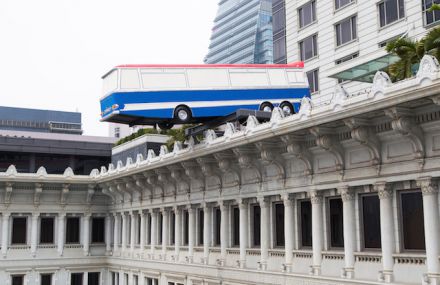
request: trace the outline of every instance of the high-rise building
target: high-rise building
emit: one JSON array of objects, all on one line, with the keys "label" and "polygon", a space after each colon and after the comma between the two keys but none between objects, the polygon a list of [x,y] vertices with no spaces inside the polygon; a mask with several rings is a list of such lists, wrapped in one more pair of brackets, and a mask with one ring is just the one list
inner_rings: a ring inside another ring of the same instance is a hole
[{"label": "high-rise building", "polygon": [[273,0],[272,8],[273,16],[273,60],[275,64],[287,64],[286,36],[286,17],[285,4],[285,0]]},{"label": "high-rise building", "polygon": [[439,1],[425,0],[406,1],[402,0],[361,1],[349,0],[286,0],[287,61],[291,62],[300,60],[305,62],[305,66],[313,94],[314,104],[320,104],[331,99],[338,83],[349,92],[369,92],[375,71],[383,69],[396,61],[396,57],[386,52],[385,47],[388,42],[399,37],[406,37],[414,39],[419,39],[429,30],[440,23],[440,12],[428,12],[430,5]]},{"label": "high-rise building", "polygon": [[221,0],[219,6],[212,31],[211,41],[208,54],[205,58],[205,63],[259,63],[264,64],[273,62],[273,45],[272,22],[272,0]]}]

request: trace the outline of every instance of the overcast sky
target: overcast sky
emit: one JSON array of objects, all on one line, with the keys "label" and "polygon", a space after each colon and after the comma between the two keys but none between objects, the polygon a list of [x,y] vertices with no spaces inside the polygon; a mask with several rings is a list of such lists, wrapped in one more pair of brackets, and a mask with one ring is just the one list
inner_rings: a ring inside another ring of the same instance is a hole
[{"label": "overcast sky", "polygon": [[131,63],[202,63],[208,49],[210,35],[217,7],[218,0],[59,0],[0,0],[0,105],[7,106],[71,111],[79,110],[82,114],[83,127],[87,135],[108,135],[108,124],[99,122],[100,115],[99,100],[101,93],[101,76],[116,65]]}]

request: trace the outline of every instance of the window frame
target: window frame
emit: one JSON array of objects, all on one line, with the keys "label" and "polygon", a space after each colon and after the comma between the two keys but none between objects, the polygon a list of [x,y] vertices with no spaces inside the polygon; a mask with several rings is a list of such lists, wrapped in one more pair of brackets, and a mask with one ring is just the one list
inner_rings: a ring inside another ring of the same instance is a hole
[{"label": "window frame", "polygon": [[[358,38],[358,34],[357,27],[358,25],[357,14],[353,14],[353,15],[347,17],[339,21],[334,24],[335,37],[336,49],[349,44],[357,40]],[[341,39],[341,43],[339,44],[338,45],[338,26],[342,27],[341,26],[342,23],[347,22],[345,21],[350,21],[350,29],[351,39],[347,41],[342,43],[342,36],[341,38],[342,33],[342,29],[340,27],[341,34],[339,37]],[[353,25],[353,19],[355,19],[355,25]],[[355,37],[352,37],[354,33]],[[354,31],[353,27],[355,27]]]},{"label": "window frame", "polygon": [[[39,231],[38,244],[45,245],[50,245],[55,244],[55,235],[56,221],[55,216],[40,216],[39,221]],[[43,229],[42,228],[42,223],[43,219],[51,219],[52,221],[52,242],[44,242],[40,239],[42,239],[42,235],[41,234]]]},{"label": "window frame", "polygon": [[424,234],[423,242],[424,242],[425,249],[409,249],[405,248],[405,236],[404,232],[403,209],[403,204],[402,195],[410,193],[421,193],[422,197],[422,206],[423,204],[423,196],[422,192],[420,188],[412,188],[414,189],[410,189],[400,190],[396,192],[398,207],[397,216],[398,214],[398,222],[399,244],[399,248],[401,252],[408,253],[426,253],[426,230],[424,227],[424,215],[422,211],[422,215],[423,223],[422,223],[424,230],[423,234]]},{"label": "window frame", "polygon": [[355,1],[357,0],[352,0],[348,3],[344,5],[337,7],[336,2],[341,0],[335,0],[333,1],[334,7],[334,12],[337,12],[343,9],[344,8],[349,6],[357,2]]},{"label": "window frame", "polygon": [[[305,62],[310,61],[318,57],[319,52],[318,51],[318,39],[317,41],[318,34],[316,33],[302,39],[302,40],[298,42],[298,46],[300,58],[300,61],[304,61]],[[311,38],[312,40],[312,56],[308,58],[305,58],[304,43],[307,40]]]},{"label": "window frame", "polygon": [[[377,3],[376,4],[377,8],[378,22],[379,29],[381,29],[385,28],[406,18],[405,4],[405,0],[383,0]],[[398,18],[395,20],[391,22],[387,22],[387,17],[385,1],[386,2],[388,1],[396,1],[397,3],[397,10]],[[381,20],[381,15],[380,6],[383,5],[384,9],[384,25],[382,25]],[[400,15],[400,8],[399,10],[400,1],[402,1],[403,5],[403,16]]]},{"label": "window frame", "polygon": [[[78,216],[67,216],[66,218],[66,222],[64,234],[64,240],[66,245],[76,245],[81,243],[81,218]],[[68,220],[73,218],[76,219],[78,219],[78,241],[76,242],[68,242],[67,237]]]},{"label": "window frame", "polygon": [[[90,233],[90,243],[93,245],[97,245],[104,244],[105,242],[106,223],[106,221],[105,217],[101,216],[92,216],[91,219],[90,228],[91,226]],[[103,241],[94,241],[94,233],[93,229],[94,227],[94,221],[96,220],[102,220],[103,225],[102,240]]]},{"label": "window frame", "polygon": [[[301,30],[306,28],[316,23],[317,21],[316,4],[316,0],[311,0],[297,8],[298,24],[298,30]],[[301,19],[305,20],[304,19],[303,13],[301,13],[304,8],[304,7],[308,6],[309,4],[311,7],[311,15],[312,21],[306,24],[302,25],[301,20]]]},{"label": "window frame", "polygon": [[[422,9],[423,25],[426,29],[426,27],[431,27],[440,24],[440,14],[438,19],[439,20],[434,21],[430,23],[427,23],[427,18],[426,13],[432,13],[432,15],[433,19],[434,19],[436,11],[430,12],[426,11],[432,6],[433,3],[440,4],[440,1],[438,0],[432,0],[431,6],[426,9],[425,8],[426,5],[425,4],[426,0],[422,0]],[[440,11],[438,11],[439,15],[440,13]],[[435,2],[436,1],[438,2]]]},{"label": "window frame", "polygon": [[[18,215],[16,216],[11,216],[11,220],[10,239],[10,245],[13,246],[19,246],[28,245],[30,238],[29,233],[30,235],[29,228],[29,216],[25,215],[24,216]],[[14,220],[17,219],[23,219],[25,220],[25,224],[24,228],[25,232],[24,242],[14,242]]]},{"label": "window frame", "polygon": [[[382,250],[382,246],[378,248],[367,248],[365,245],[365,238],[364,233],[365,235],[364,220],[364,214],[363,210],[364,202],[363,198],[366,197],[377,196],[379,200],[379,210],[380,208],[380,198],[378,197],[378,193],[363,193],[358,196],[359,198],[358,204],[359,206],[359,217],[360,243],[361,241],[360,248],[361,248],[363,252],[369,252],[380,253]],[[381,225],[379,225],[379,233],[381,236]],[[381,243],[382,244],[382,240]]]},{"label": "window frame", "polygon": [[[326,224],[328,229],[327,232],[327,244],[329,249],[333,251],[343,251],[345,246],[344,232],[343,213],[344,209],[343,208],[343,204],[342,197],[340,196],[332,196],[325,199],[326,203],[326,217],[327,215]],[[342,224],[342,230],[341,234],[342,238],[342,246],[335,246],[331,243],[333,242],[332,238],[333,234],[331,216],[331,201],[334,200],[340,200],[341,204]]]},{"label": "window frame", "polygon": [[[312,250],[313,246],[313,231],[312,226],[313,228],[312,222],[313,218],[312,217],[312,207],[311,200],[309,199],[302,199],[297,201],[297,215],[298,235],[298,248],[302,250]],[[311,222],[310,231],[310,246],[308,245],[303,245],[303,233],[302,212],[302,203],[304,203],[305,202],[309,202],[310,206],[310,224]]]},{"label": "window frame", "polygon": [[[319,93],[320,89],[319,88],[319,68],[317,68],[306,72],[306,76],[308,81],[308,74],[310,73],[314,74],[316,71],[316,76],[314,76],[313,80],[314,86],[314,90],[310,89],[311,94],[315,94]],[[310,81],[309,83],[309,87],[311,87],[310,85]],[[318,87],[316,90],[316,86]]]}]

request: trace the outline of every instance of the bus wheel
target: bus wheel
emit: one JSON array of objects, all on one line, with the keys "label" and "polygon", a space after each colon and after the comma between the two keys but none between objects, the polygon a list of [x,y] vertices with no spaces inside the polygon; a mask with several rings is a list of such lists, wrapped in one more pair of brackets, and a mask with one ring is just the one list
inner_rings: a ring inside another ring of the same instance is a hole
[{"label": "bus wheel", "polygon": [[282,102],[280,105],[280,107],[283,111],[286,116],[287,116],[291,115],[295,113],[293,105],[289,102]]},{"label": "bus wheel", "polygon": [[271,103],[267,102],[265,102],[261,104],[260,107],[260,111],[268,112],[272,112],[272,111],[274,107]]},{"label": "bus wheel", "polygon": [[167,130],[172,128],[175,125],[172,123],[158,123],[158,127],[163,130]]},{"label": "bus wheel", "polygon": [[189,108],[185,106],[178,106],[175,110],[175,118],[178,119],[179,122],[184,123],[188,123],[191,119],[191,112]]}]

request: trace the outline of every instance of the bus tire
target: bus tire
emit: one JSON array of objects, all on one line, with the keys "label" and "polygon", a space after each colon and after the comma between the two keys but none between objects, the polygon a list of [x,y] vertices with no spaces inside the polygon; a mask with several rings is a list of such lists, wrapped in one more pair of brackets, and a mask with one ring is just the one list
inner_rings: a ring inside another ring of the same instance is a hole
[{"label": "bus tire", "polygon": [[269,102],[263,102],[260,106],[260,111],[271,112],[272,112],[274,107],[273,104],[272,104]]},{"label": "bus tire", "polygon": [[186,123],[190,122],[192,117],[191,110],[186,106],[178,106],[175,110],[174,115],[175,119],[181,123]]},{"label": "bus tire", "polygon": [[170,129],[175,125],[172,123],[158,123],[158,127],[162,130],[166,130]]},{"label": "bus tire", "polygon": [[286,116],[292,115],[296,113],[295,112],[293,105],[289,102],[285,102],[287,101],[280,103],[280,107],[283,111]]}]

